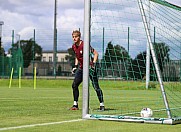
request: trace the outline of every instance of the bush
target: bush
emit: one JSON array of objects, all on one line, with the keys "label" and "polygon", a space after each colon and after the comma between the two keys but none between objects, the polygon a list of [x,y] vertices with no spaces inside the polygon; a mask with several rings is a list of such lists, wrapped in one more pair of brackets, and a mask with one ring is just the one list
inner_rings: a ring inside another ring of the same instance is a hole
[{"label": "bush", "polygon": [[150,82],[148,86],[148,89],[151,89],[156,88],[157,83],[155,82]]}]

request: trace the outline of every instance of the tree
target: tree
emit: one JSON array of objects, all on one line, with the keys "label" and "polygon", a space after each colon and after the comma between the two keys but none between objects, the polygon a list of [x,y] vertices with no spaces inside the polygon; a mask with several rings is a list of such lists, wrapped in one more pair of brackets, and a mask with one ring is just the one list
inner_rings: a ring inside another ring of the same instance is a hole
[{"label": "tree", "polygon": [[4,48],[2,47],[0,47],[0,56],[5,56],[6,55],[5,52]]},{"label": "tree", "polygon": [[163,72],[163,67],[166,61],[167,63],[170,59],[169,57],[169,53],[170,49],[169,46],[168,46],[164,43],[154,43],[154,48],[157,59],[161,72]]},{"label": "tree", "polygon": [[4,47],[3,49],[1,42],[2,44],[1,38],[0,36],[0,56],[3,56],[1,55],[5,56],[5,52]]},{"label": "tree", "polygon": [[[133,71],[128,73],[131,73],[128,75],[132,78],[141,79],[146,75],[146,51],[139,53],[131,62],[132,67],[129,68],[129,71]],[[170,50],[168,46],[164,43],[155,43],[154,45],[154,49],[158,63],[159,67],[161,72],[163,72],[163,68],[166,61],[167,63],[170,59],[169,58],[169,52]],[[154,74],[154,76],[152,76],[151,75],[150,80],[153,80],[155,76],[156,72],[155,74],[155,67],[154,65],[152,56],[151,55],[150,66],[150,73]]]},{"label": "tree", "polygon": [[59,64],[58,69],[58,75],[61,75],[62,69],[62,68]]},{"label": "tree", "polygon": [[65,59],[69,61],[72,67],[74,67],[75,63],[75,54],[72,48],[69,48],[68,51],[69,55],[67,55],[66,54]]},{"label": "tree", "polygon": [[145,76],[146,72],[146,51],[139,53],[131,62],[131,66],[129,68],[129,77],[132,78],[137,79],[141,79]]},{"label": "tree", "polygon": [[110,67],[112,63],[116,63],[115,62],[117,63],[121,61],[121,62],[125,62],[126,60],[130,58],[128,53],[125,48],[119,45],[117,45],[113,46],[112,42],[110,41],[107,46],[106,51],[104,57],[105,62],[108,68],[109,67]]},{"label": "tree", "polygon": [[[42,50],[41,46],[39,46],[36,42],[34,45],[34,41],[31,39],[29,40],[20,40],[20,46],[22,50],[24,63],[24,68],[27,68],[30,64],[33,59],[34,56],[34,60],[41,60],[42,54]],[[13,50],[19,49],[18,48],[19,41],[14,44],[13,45]],[[33,50],[33,44],[34,46],[34,53]],[[12,47],[10,50],[12,51]]]},{"label": "tree", "polygon": [[111,63],[114,59],[113,54],[114,56],[113,48],[114,50],[114,48],[111,42],[109,42],[107,46],[106,51],[104,57],[105,63],[107,67],[110,67],[111,65]]}]

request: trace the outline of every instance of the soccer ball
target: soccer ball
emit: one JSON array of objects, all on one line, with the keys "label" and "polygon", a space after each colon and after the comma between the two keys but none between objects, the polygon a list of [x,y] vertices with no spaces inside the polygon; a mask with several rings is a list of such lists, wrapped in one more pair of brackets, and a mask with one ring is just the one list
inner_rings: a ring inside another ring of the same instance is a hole
[{"label": "soccer ball", "polygon": [[149,108],[144,108],[141,110],[141,114],[140,112],[141,117],[147,117],[145,118],[149,117],[152,117],[153,113],[153,111]]}]

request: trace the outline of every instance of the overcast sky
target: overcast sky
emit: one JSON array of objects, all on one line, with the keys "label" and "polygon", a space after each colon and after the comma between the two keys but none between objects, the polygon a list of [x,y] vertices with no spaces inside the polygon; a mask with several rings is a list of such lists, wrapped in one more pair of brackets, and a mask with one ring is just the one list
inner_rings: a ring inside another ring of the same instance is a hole
[{"label": "overcast sky", "polygon": [[[11,35],[12,37],[12,30],[14,30],[15,31],[15,43],[18,38],[16,34],[20,34],[21,39],[26,39],[27,36],[31,38],[30,36],[33,36],[33,31],[35,28],[36,32],[36,36],[38,33],[42,35],[38,35],[43,37],[40,38],[42,39],[48,39],[46,40],[50,42],[48,43],[53,43],[53,40],[51,40],[47,38],[45,38],[45,36],[49,36],[49,34],[53,35],[52,28],[53,30],[54,18],[54,4],[55,0],[0,0],[0,21],[4,21],[2,37],[3,41],[3,45],[6,50],[9,45],[10,44],[6,42],[11,42],[12,40]],[[60,29],[64,30],[67,35],[66,37],[70,39],[69,44],[66,45],[69,46],[72,44],[71,39],[71,31],[74,29],[83,28],[83,24],[84,2],[83,0],[57,0],[57,28]],[[42,45],[43,49],[49,49],[49,50],[53,49],[53,48],[52,44],[45,44],[47,45]],[[67,32],[69,32],[69,37],[67,33]],[[35,39],[40,39],[39,37]],[[68,48],[63,48],[66,49]]]},{"label": "overcast sky", "polygon": [[[9,44],[12,40],[11,36],[12,32],[10,31],[15,30],[15,34],[20,34],[22,40],[23,39],[27,39],[26,36],[31,37],[33,33],[33,29],[36,29],[38,35],[38,28],[41,35],[42,33],[42,36],[48,36],[48,33],[49,34],[53,35],[52,28],[53,30],[54,12],[54,0],[0,0],[0,21],[4,21],[2,36],[3,41],[3,45],[6,50],[10,47],[10,44]],[[70,48],[71,44],[71,33],[73,29],[76,29],[81,28],[82,31],[83,29],[83,23],[84,17],[83,19],[84,9],[84,0],[57,0],[57,28],[63,30],[60,32],[64,32],[64,38],[67,38],[67,40],[61,40],[63,41],[67,43],[68,44],[62,45],[58,45],[58,50]],[[52,40],[47,40],[48,42],[52,44],[45,44],[40,46],[42,46],[44,50],[51,49],[49,50],[53,49],[52,42],[53,44]],[[171,2],[176,5],[181,6],[181,0],[168,0],[166,1]],[[40,38],[44,40],[44,37]],[[15,40],[15,42],[17,38],[16,36]]]}]

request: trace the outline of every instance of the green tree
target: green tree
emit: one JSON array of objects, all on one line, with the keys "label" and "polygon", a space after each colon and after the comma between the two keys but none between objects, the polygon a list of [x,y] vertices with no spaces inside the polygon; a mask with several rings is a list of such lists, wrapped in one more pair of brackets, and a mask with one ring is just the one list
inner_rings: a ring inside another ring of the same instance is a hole
[{"label": "green tree", "polygon": [[67,55],[66,54],[65,59],[70,62],[71,66],[74,67],[75,61],[75,54],[72,48],[69,48],[68,51],[69,55]]},{"label": "green tree", "polygon": [[[132,64],[131,65],[133,66],[129,67],[129,75],[131,78],[142,79],[146,74],[146,51],[139,53],[131,62]],[[154,49],[158,63],[159,67],[161,72],[163,72],[163,68],[166,61],[167,63],[170,59],[169,58],[169,52],[170,50],[168,46],[164,43],[155,43],[154,45]],[[155,76],[150,76],[150,80],[152,80],[156,77],[155,68],[155,67],[153,63],[153,59],[151,55],[150,66],[150,73]]]},{"label": "green tree", "polygon": [[[34,56],[34,60],[39,60],[40,62],[42,55],[42,50],[41,46],[39,46],[36,42],[35,45],[33,39],[29,39],[31,40],[20,40],[20,46],[22,50],[24,63],[24,68],[27,68],[30,64],[33,59]],[[18,48],[19,41],[17,41],[13,46],[14,49],[13,50],[19,49]],[[33,45],[34,47],[34,53],[33,50]],[[11,48],[10,50],[12,50]]]},{"label": "green tree", "polygon": [[2,48],[2,44],[1,37],[0,38],[0,56],[4,55],[5,57],[5,51],[3,47]]},{"label": "green tree", "polygon": [[171,59],[169,57],[169,53],[170,49],[169,46],[168,46],[164,43],[155,43],[154,46],[154,48],[157,59],[161,72],[163,72],[163,67],[165,63],[166,62],[167,62]]},{"label": "green tree", "polygon": [[58,75],[61,75],[62,69],[62,68],[59,64],[58,69]]},{"label": "green tree", "polygon": [[117,45],[113,46],[112,42],[110,41],[107,46],[106,51],[104,57],[105,62],[107,67],[109,67],[114,63],[124,62],[130,58],[128,53],[125,48],[119,45]]},{"label": "green tree", "polygon": [[5,54],[6,56],[5,51],[3,47],[0,47],[0,56],[4,55],[5,57]]},{"label": "green tree", "polygon": [[133,80],[140,79],[141,79],[145,76],[146,72],[146,51],[139,53],[131,62],[131,66],[129,68],[129,77],[135,79]]}]

